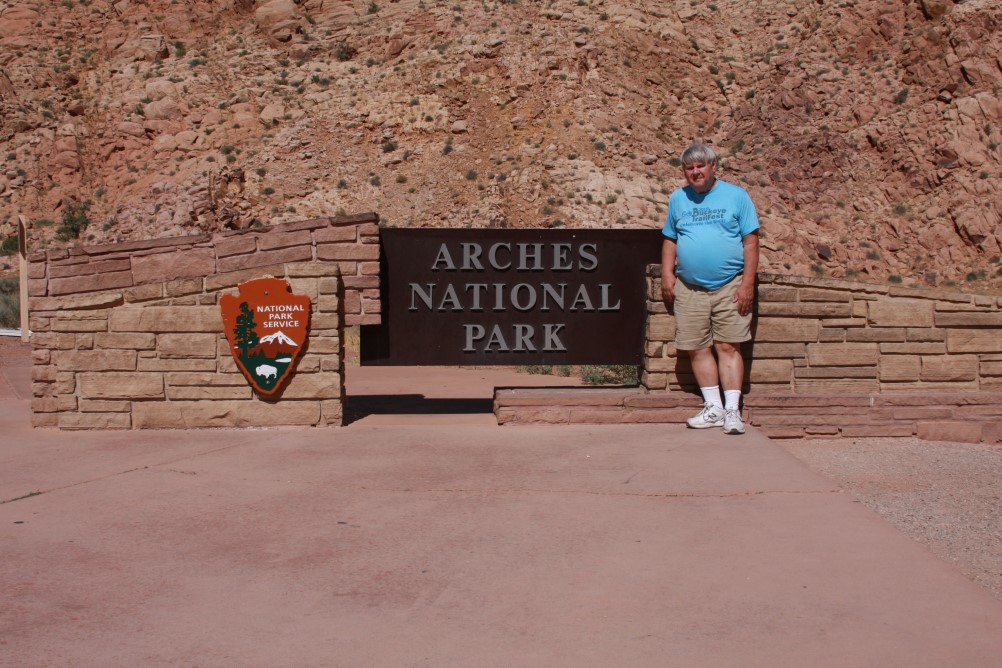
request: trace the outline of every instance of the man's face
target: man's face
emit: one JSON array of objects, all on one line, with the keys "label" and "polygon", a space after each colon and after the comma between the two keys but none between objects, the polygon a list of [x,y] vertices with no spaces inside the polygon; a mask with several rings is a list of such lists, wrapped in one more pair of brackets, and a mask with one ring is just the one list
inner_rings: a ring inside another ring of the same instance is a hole
[{"label": "man's face", "polygon": [[702,161],[696,161],[682,165],[686,180],[691,187],[698,193],[703,193],[709,191],[713,186],[715,182],[715,174],[716,164]]}]

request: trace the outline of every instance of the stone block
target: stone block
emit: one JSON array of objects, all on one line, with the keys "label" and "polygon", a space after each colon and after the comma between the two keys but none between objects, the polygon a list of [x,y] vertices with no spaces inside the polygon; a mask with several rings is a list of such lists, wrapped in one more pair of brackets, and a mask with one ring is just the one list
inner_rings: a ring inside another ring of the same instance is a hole
[{"label": "stone block", "polygon": [[804,429],[805,434],[809,436],[837,436],[839,433],[839,427],[834,425],[830,426],[822,426],[809,426]]},{"label": "stone block", "polygon": [[946,354],[947,350],[946,345],[940,342],[912,342],[898,343],[891,342],[880,344],[880,353],[883,355],[933,355]]},{"label": "stone block", "polygon": [[57,412],[57,400],[53,397],[46,398],[36,397],[31,399],[30,403],[31,409],[34,414],[45,413],[53,413]]},{"label": "stone block", "polygon": [[158,253],[146,255],[137,255],[132,257],[132,273],[137,284],[150,283],[160,283],[180,279],[202,277],[216,273],[216,260],[211,248],[190,248],[171,252]]},{"label": "stone block", "polygon": [[131,271],[122,271],[84,276],[79,276],[50,280],[48,286],[49,296],[59,296],[77,293],[85,293],[119,289],[133,286],[133,276]]},{"label": "stone block", "polygon": [[[796,302],[798,298],[798,292],[797,288],[765,285],[759,285],[757,292],[757,298],[759,303],[770,302]],[[660,286],[657,284],[655,297],[660,297]]]},{"label": "stone block", "polygon": [[217,343],[219,336],[215,334],[188,332],[183,334],[175,333],[166,333],[158,334],[156,349],[160,359],[215,358],[217,353]]},{"label": "stone block", "polygon": [[978,359],[976,355],[951,355],[947,356],[925,356],[921,358],[921,367],[920,380],[935,382],[948,382],[971,381],[976,380],[978,373]]},{"label": "stone block", "polygon": [[214,306],[147,306],[145,307],[127,307],[116,309],[110,315],[110,329],[114,332],[139,332],[162,333],[185,332],[223,332],[223,324],[219,308]]},{"label": "stone block", "polygon": [[785,359],[756,359],[746,363],[748,380],[752,383],[788,383],[792,380],[794,369],[793,360]]},{"label": "stone block", "polygon": [[982,377],[1002,376],[1002,361],[980,361],[979,372]]},{"label": "stone block", "polygon": [[949,353],[993,353],[1002,352],[1002,333],[996,330],[987,329],[983,330],[967,329],[963,330],[947,330],[946,346]]},{"label": "stone block", "polygon": [[802,359],[807,357],[808,351],[807,345],[803,343],[783,344],[762,344],[758,342],[753,342],[750,352],[749,358],[753,360],[766,360],[773,358],[784,360],[789,360]]},{"label": "stone block", "polygon": [[930,327],[934,325],[934,303],[928,300],[900,298],[892,299],[878,299],[868,303],[868,319],[871,325],[879,327]]},{"label": "stone block", "polygon": [[944,330],[925,328],[906,328],[906,341],[911,342],[945,342],[946,338],[946,331]]},{"label": "stone block", "polygon": [[966,421],[948,420],[950,421],[922,421],[917,423],[915,434],[918,438],[925,440],[974,443],[981,443],[983,427],[982,423]]},{"label": "stone block", "polygon": [[761,424],[752,419],[751,423],[762,431],[765,435],[771,439],[786,439],[803,438],[805,435],[805,429],[793,426],[775,426],[767,424]]},{"label": "stone block", "polygon": [[337,295],[329,294],[320,294],[316,302],[318,311],[323,312],[335,313],[338,311],[340,304],[340,300]]},{"label": "stone block", "polygon": [[379,280],[377,276],[344,276],[343,279],[344,288],[347,290],[378,290],[380,285]]},{"label": "stone block", "polygon": [[647,333],[646,335],[648,340],[663,341],[674,340],[675,336],[676,323],[673,315],[663,314],[665,315],[653,315],[648,318],[647,323]]},{"label": "stone block", "polygon": [[79,374],[80,397],[88,399],[111,399],[140,400],[161,399],[165,398],[163,374],[158,373],[150,373],[136,372],[132,373],[120,372],[88,372]]},{"label": "stone block", "polygon": [[342,399],[342,381],[340,375],[329,373],[297,373],[290,378],[284,388],[280,390],[278,395],[281,400],[324,399]]},{"label": "stone block", "polygon": [[843,366],[833,366],[831,367],[805,367],[797,368],[793,376],[798,379],[819,378],[817,379],[830,378],[836,379],[841,378],[877,378],[878,372],[876,366],[859,367]]},{"label": "stone block", "polygon": [[260,251],[250,254],[220,258],[217,262],[219,272],[245,271],[250,269],[270,267],[274,265],[281,265],[287,262],[300,262],[313,260],[313,246],[297,246],[295,247],[278,249],[269,251]]},{"label": "stone block", "polygon": [[320,403],[315,401],[298,401],[270,403],[252,400],[242,401],[196,401],[142,402],[135,404],[133,412],[133,423],[135,428],[185,428],[315,426],[320,423],[321,415]]},{"label": "stone block", "polygon": [[166,391],[167,398],[172,401],[186,401],[209,400],[213,401],[226,400],[250,400],[252,396],[252,389],[245,383],[244,387],[234,386],[217,386],[213,387],[205,386],[169,386]]},{"label": "stone block", "polygon": [[325,261],[378,261],[380,257],[380,247],[376,245],[344,244],[318,244],[316,248],[317,250],[317,259]]},{"label": "stone block", "polygon": [[341,426],[344,424],[343,409],[343,402],[338,400],[323,400],[321,404],[322,415],[321,424],[334,427]]},{"label": "stone block", "polygon": [[[301,246],[311,248],[313,244],[313,237],[310,229],[285,232],[276,232],[274,229],[271,233],[258,236],[257,241],[258,249],[264,251]],[[312,249],[309,256],[312,257]]]},{"label": "stone block", "polygon": [[794,378],[794,388],[796,392],[804,392],[808,393],[825,392],[839,393],[843,392],[852,393],[873,393],[879,391],[879,383],[876,378],[868,379],[823,378],[819,379],[811,378]]},{"label": "stone block", "polygon": [[123,291],[123,296],[126,303],[135,303],[160,299],[164,297],[163,283],[150,283],[148,284],[134,287]]},{"label": "stone block", "polygon": [[62,297],[37,297],[29,300],[29,306],[32,311],[69,311],[84,310],[100,308],[105,309],[123,304],[123,294],[120,290],[93,294],[70,295]]},{"label": "stone block", "polygon": [[344,325],[349,326],[382,325],[382,317],[378,314],[366,315],[353,315],[345,317]]},{"label": "stone block", "polygon": [[806,287],[799,289],[799,299],[803,302],[817,301],[832,302],[842,302],[849,303],[852,299],[852,293],[844,290],[838,290]]},{"label": "stone block", "polygon": [[[58,368],[54,365],[40,365],[36,364],[31,367],[31,380],[35,383],[52,383],[56,382]],[[67,354],[67,352],[63,352],[59,354]]]},{"label": "stone block", "polygon": [[214,247],[216,258],[221,258],[252,253],[257,250],[257,235],[242,235],[244,236],[226,238],[214,241]]},{"label": "stone block", "polygon": [[868,366],[877,364],[879,355],[878,345],[874,343],[812,343],[807,345],[807,358],[810,366]]},{"label": "stone block", "polygon": [[937,312],[935,315],[935,323],[937,327],[988,327],[997,329],[1002,328],[1002,312]]},{"label": "stone block", "polygon": [[99,349],[153,350],[156,344],[156,335],[149,333],[113,333],[104,332],[94,334],[94,346]]},{"label": "stone block", "polygon": [[889,423],[885,424],[844,426],[840,430],[842,436],[850,438],[889,437],[908,437],[914,435],[915,431],[912,423]]},{"label": "stone block", "polygon": [[840,343],[845,341],[847,330],[843,328],[834,328],[826,326],[821,329],[818,339],[819,342],[834,343]]},{"label": "stone block", "polygon": [[918,381],[921,367],[920,361],[920,357],[916,355],[884,355],[880,357],[879,366],[879,379],[886,382],[909,381]]},{"label": "stone block", "polygon": [[123,350],[102,349],[86,351],[59,351],[54,358],[60,371],[135,371],[137,361],[137,353],[133,350]]},{"label": "stone block", "polygon": [[821,329],[819,321],[811,319],[807,319],[768,317],[759,317],[755,325],[754,338],[756,342],[816,342]]},{"label": "stone block", "polygon": [[275,264],[271,265],[238,270],[205,277],[205,288],[208,293],[235,287],[242,283],[259,278],[284,276],[284,268],[282,264]]},{"label": "stone block", "polygon": [[793,303],[765,302],[758,305],[757,312],[759,316],[779,316],[807,318],[811,317],[826,318],[847,318],[851,316],[851,308],[849,303],[830,303],[826,302],[808,303],[801,302]]},{"label": "stone block", "polygon": [[33,332],[30,338],[33,349],[66,350],[75,348],[75,338],[73,334],[48,332],[43,333]]},{"label": "stone block", "polygon": [[108,320],[107,313],[103,311],[99,312],[85,312],[68,312],[65,316],[54,318],[50,321],[50,330],[56,332],[103,332],[108,330]]},{"label": "stone block", "polygon": [[641,386],[649,390],[654,391],[666,390],[668,386],[668,375],[661,373],[651,373],[644,371],[641,375],[640,382]]},{"label": "stone block", "polygon": [[341,291],[342,283],[342,279],[338,276],[329,276],[331,277],[322,278],[318,281],[318,285],[320,294],[337,294]]},{"label": "stone block", "polygon": [[[137,371],[148,372],[208,372],[215,371],[217,367],[217,358],[195,358],[163,359],[155,357],[140,357],[137,361]],[[235,362],[232,368],[235,372]]]},{"label": "stone block", "polygon": [[241,373],[195,372],[167,372],[164,378],[169,386],[201,386],[224,387],[234,386],[241,387],[247,387],[247,381]]},{"label": "stone block", "polygon": [[81,412],[94,413],[128,413],[131,411],[132,403],[128,401],[120,401],[88,400],[84,399],[79,402],[79,409]]},{"label": "stone block", "polygon": [[318,229],[313,231],[313,240],[318,244],[324,244],[345,243],[354,244],[358,239],[358,235],[357,228],[353,226],[347,227],[330,227]]},{"label": "stone block", "polygon": [[852,329],[846,331],[846,342],[904,342],[906,339],[906,333],[904,328],[888,328],[875,327],[863,329]]},{"label": "stone block", "polygon": [[949,420],[954,418],[954,412],[951,408],[945,407],[918,406],[914,407],[903,407],[893,409],[891,414],[894,420],[905,421],[926,420]]},{"label": "stone block", "polygon": [[63,263],[54,263],[49,266],[48,274],[49,278],[64,278],[116,272],[128,272],[131,268],[130,261],[126,258],[110,260],[93,260],[89,262]]},{"label": "stone block", "polygon": [[[28,278],[28,289],[29,297],[43,297],[50,293],[48,291],[48,279],[34,279]],[[131,273],[130,275],[130,281],[131,279]]]},{"label": "stone block", "polygon": [[75,413],[62,413],[58,415],[57,425],[60,429],[69,430],[96,430],[131,429],[131,415],[127,413]]},{"label": "stone block", "polygon": [[867,324],[866,318],[854,317],[850,317],[848,318],[825,318],[822,323],[824,328],[837,328],[864,328]]},{"label": "stone block", "polygon": [[167,282],[164,288],[167,297],[175,297],[196,294],[200,294],[203,290],[203,278],[195,278],[179,279]]}]

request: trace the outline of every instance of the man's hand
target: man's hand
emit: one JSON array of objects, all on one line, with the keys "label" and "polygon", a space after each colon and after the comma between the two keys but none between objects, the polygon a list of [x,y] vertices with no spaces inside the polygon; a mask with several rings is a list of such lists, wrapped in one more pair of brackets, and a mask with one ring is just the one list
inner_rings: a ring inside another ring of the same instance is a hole
[{"label": "man's hand", "polygon": [[748,314],[751,310],[754,302],[755,287],[754,280],[742,280],[735,293],[733,300],[737,306],[739,314],[743,316]]},{"label": "man's hand", "polygon": [[672,309],[675,298],[675,286],[677,278],[675,274],[677,247],[677,241],[666,237],[663,242],[662,251],[661,283],[662,291],[662,297],[667,307]]},{"label": "man's hand", "polygon": [[662,298],[668,306],[672,305],[675,299],[675,285],[678,278],[673,274],[668,274],[662,273],[661,284]]}]

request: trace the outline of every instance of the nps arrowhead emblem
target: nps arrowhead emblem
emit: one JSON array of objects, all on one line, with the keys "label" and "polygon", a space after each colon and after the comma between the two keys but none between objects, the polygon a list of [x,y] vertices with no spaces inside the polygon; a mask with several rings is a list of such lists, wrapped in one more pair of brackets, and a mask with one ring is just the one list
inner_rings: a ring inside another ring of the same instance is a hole
[{"label": "nps arrowhead emblem", "polygon": [[291,374],[296,359],[307,341],[310,312],[309,296],[293,294],[287,280],[276,278],[261,278],[238,285],[239,295],[223,295],[220,300],[223,323],[229,347],[237,365],[255,390],[263,395],[273,395],[280,387],[284,379]]}]

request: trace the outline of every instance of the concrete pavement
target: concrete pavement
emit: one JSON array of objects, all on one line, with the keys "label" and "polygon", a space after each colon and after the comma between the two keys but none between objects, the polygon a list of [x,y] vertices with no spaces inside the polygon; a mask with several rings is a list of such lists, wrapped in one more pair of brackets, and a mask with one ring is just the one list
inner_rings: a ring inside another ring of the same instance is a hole
[{"label": "concrete pavement", "polygon": [[465,408],[452,414],[371,414],[341,429],[124,432],[65,432],[31,429],[24,370],[0,366],[0,592],[0,666],[835,666],[997,666],[1002,655],[1002,604],[754,430],[741,437],[661,425],[496,427],[469,401],[494,382],[490,372],[474,370],[349,370],[349,391],[361,397],[405,395],[464,401],[427,404]]}]

